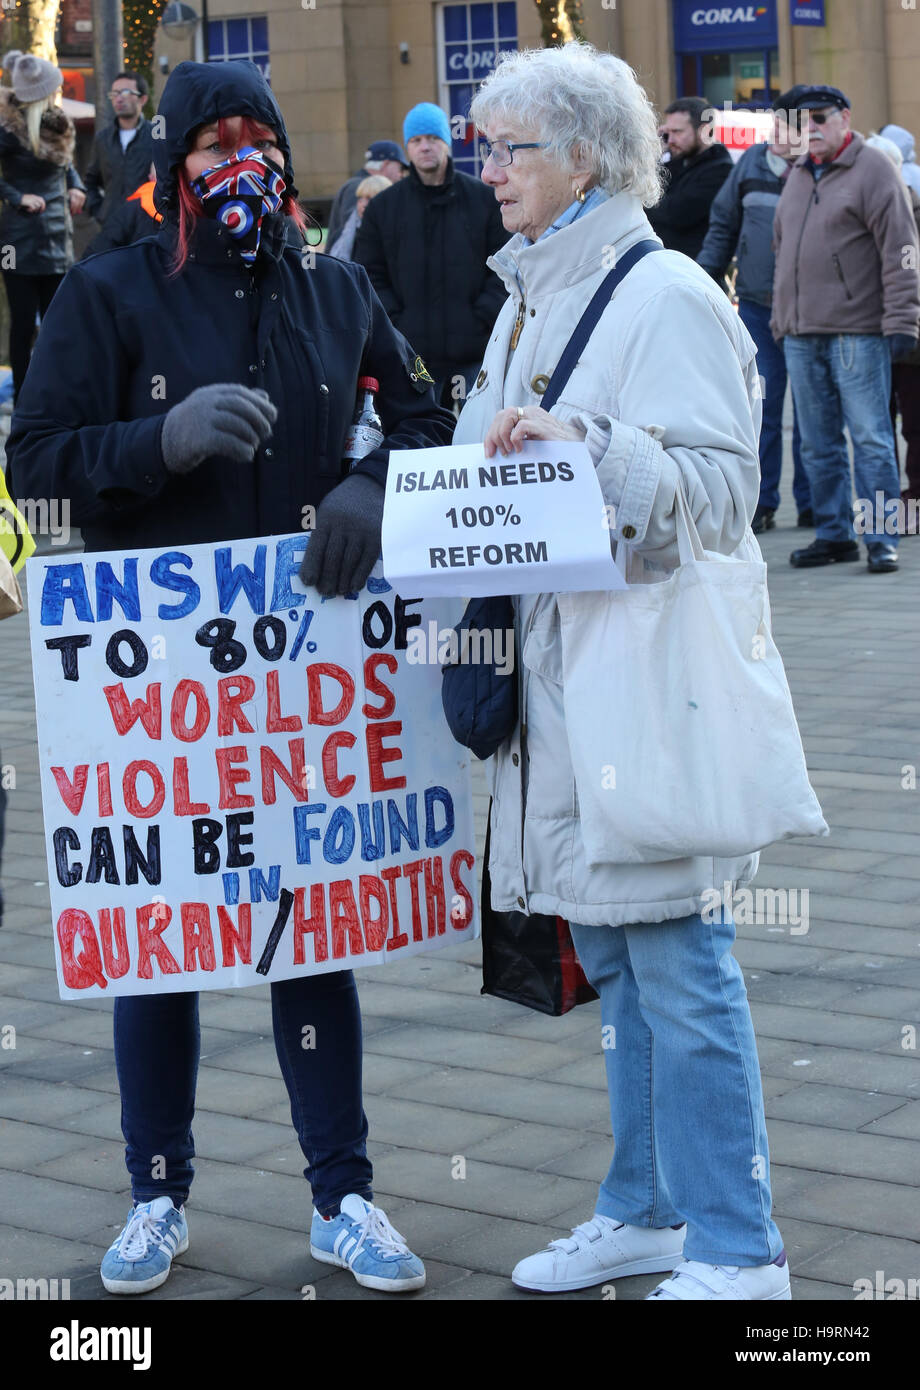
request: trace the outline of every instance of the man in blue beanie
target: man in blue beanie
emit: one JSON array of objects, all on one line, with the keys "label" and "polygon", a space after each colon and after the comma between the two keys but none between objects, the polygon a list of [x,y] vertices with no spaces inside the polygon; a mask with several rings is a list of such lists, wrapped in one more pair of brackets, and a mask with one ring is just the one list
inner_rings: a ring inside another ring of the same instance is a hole
[{"label": "man in blue beanie", "polygon": [[410,167],[409,176],[378,195],[366,208],[355,242],[354,259],[364,266],[393,324],[398,327],[433,373],[440,399],[447,405],[464,399],[478,371],[491,330],[506,294],[501,282],[485,263],[507,240],[498,204],[489,189],[478,180],[455,170],[451,156],[451,132],[447,114],[436,104],[425,102],[412,107],[404,121],[403,136]]}]

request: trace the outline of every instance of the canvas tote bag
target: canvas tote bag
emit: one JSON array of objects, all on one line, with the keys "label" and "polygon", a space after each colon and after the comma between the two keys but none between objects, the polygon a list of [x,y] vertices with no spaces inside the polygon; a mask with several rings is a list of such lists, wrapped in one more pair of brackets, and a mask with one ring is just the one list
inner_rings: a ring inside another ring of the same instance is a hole
[{"label": "canvas tote bag", "polygon": [[[693,856],[728,858],[749,855],[784,837],[830,833],[808,779],[803,749],[781,658],[770,634],[765,562],[716,555],[703,549],[683,488],[677,487],[676,510],[680,565],[666,580],[602,594],[558,595],[561,622],[566,720],[588,865],[658,862]],[[582,640],[586,609],[597,641]],[[616,562],[624,569],[627,547],[619,543]]]}]

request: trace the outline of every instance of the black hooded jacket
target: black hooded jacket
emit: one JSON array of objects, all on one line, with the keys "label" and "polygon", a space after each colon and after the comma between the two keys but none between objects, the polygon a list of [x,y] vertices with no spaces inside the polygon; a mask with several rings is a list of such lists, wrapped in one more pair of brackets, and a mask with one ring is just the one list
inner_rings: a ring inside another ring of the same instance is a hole
[{"label": "black hooded jacket", "polygon": [[393,323],[412,340],[438,378],[457,368],[481,361],[491,330],[507,295],[502,282],[485,263],[508,239],[494,193],[478,180],[455,169],[450,160],[443,185],[425,186],[412,167],[408,176],[376,196],[366,209],[356,236],[353,259],[365,268]]},{"label": "black hooded jacket", "polygon": [[667,184],[662,201],[647,212],[651,225],[667,249],[677,250],[696,260],[708,231],[711,206],[720,189],[732,172],[733,162],[728,148],[715,142],[693,156],[673,159],[666,167]]},{"label": "black hooded jacket", "polygon": [[[248,61],[210,64],[180,63],[170,76],[160,104],[164,138],[154,140],[158,177],[156,200],[166,216],[157,235],[92,257],[70,270],[45,317],[16,408],[7,447],[8,479],[14,496],[66,497],[89,550],[204,542],[300,530],[306,506],[315,506],[340,481],[344,438],[354,412],[359,374],[376,376],[386,440],[358,469],[385,483],[389,450],[449,444],[454,417],[437,407],[421,360],[389,321],[362,268],[291,246],[282,213],[264,219],[256,267],[246,267],[232,240],[213,218],[196,222],[187,264],[174,276],[178,169],[194,129],[221,116],[248,114],[276,130],[289,189],[293,189],[289,142],[279,107],[258,69]],[[170,475],[164,467],[160,441],[166,412],[198,387],[221,381],[263,388],[280,410],[273,434],[245,466],[214,455],[185,476]]]}]

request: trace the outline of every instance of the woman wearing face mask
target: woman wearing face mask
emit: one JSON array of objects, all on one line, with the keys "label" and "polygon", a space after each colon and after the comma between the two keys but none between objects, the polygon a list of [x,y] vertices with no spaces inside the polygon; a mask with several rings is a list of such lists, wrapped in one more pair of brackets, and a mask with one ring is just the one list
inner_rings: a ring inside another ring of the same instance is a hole
[{"label": "woman wearing face mask", "polygon": [[[7,452],[19,496],[66,497],[89,550],[181,545],[300,530],[305,507],[319,505],[303,578],[329,595],[361,589],[378,555],[388,451],[449,443],[453,417],[438,408],[408,343],[391,325],[361,268],[319,255],[309,267],[287,237],[291,221],[300,224],[285,121],[258,68],[248,62],[182,63],[172,72],[159,105],[166,138],[154,142],[163,222],[156,237],[104,253],[72,269],[51,307],[15,417]],[[354,979],[344,971],[271,984],[274,1036],[315,1206],[310,1241],[317,1259],[349,1267],[364,1286],[395,1291],[421,1287],[425,1269],[372,1200],[361,1092],[361,1022]],[[102,1263],[103,1283],[111,1292],[144,1292],[161,1284],[189,1239],[183,1207],[193,1176],[192,1124],[199,1048],[196,993],[119,997],[115,1002],[115,1050],[134,1209]],[[341,457],[361,374],[377,377],[385,441],[342,482]],[[305,1021],[324,1042],[312,1051],[301,1047]]]}]

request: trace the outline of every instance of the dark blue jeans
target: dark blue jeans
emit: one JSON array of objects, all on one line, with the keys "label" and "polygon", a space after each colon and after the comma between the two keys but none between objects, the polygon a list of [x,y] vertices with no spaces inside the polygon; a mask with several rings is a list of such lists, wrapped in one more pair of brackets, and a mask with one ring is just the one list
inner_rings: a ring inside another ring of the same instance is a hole
[{"label": "dark blue jeans", "polygon": [[[277,1054],[290,1099],[292,1119],[307,1165],[303,1173],[312,1187],[314,1207],[324,1216],[337,1214],[342,1197],[353,1191],[371,1200],[372,1167],[366,1153],[367,1123],[362,1104],[362,1030],[357,990],[350,970],[277,982],[271,985],[273,1029]],[[114,1050],[122,1104],[122,1127],[134,1201],[146,1201],[168,1194],[178,1207],[187,1199],[194,1174],[192,1125],[200,1047],[197,992],[119,997],[114,1004]]]},{"label": "dark blue jeans", "polygon": [[[900,501],[899,467],[895,460],[889,405],[891,390],[891,365],[889,345],[881,334],[789,335],[783,341],[802,437],[802,453],[810,484],[817,539],[839,542],[855,539],[853,512],[853,486],[870,519],[862,537],[867,546],[878,542],[897,547],[898,535],[886,533],[887,503]],[[851,436],[853,447],[852,477],[844,426]]]},{"label": "dark blue jeans", "polygon": [[[763,382],[763,410],[759,449],[761,476],[759,505],[774,512],[778,508],[783,446],[782,429],[783,410],[787,381],[787,369],[782,346],[776,343],[770,329],[771,308],[749,300],[739,298],[738,313],[757,346],[757,367]],[[811,508],[810,488],[802,461],[798,420],[794,410],[793,417],[793,494],[798,513]]]}]

